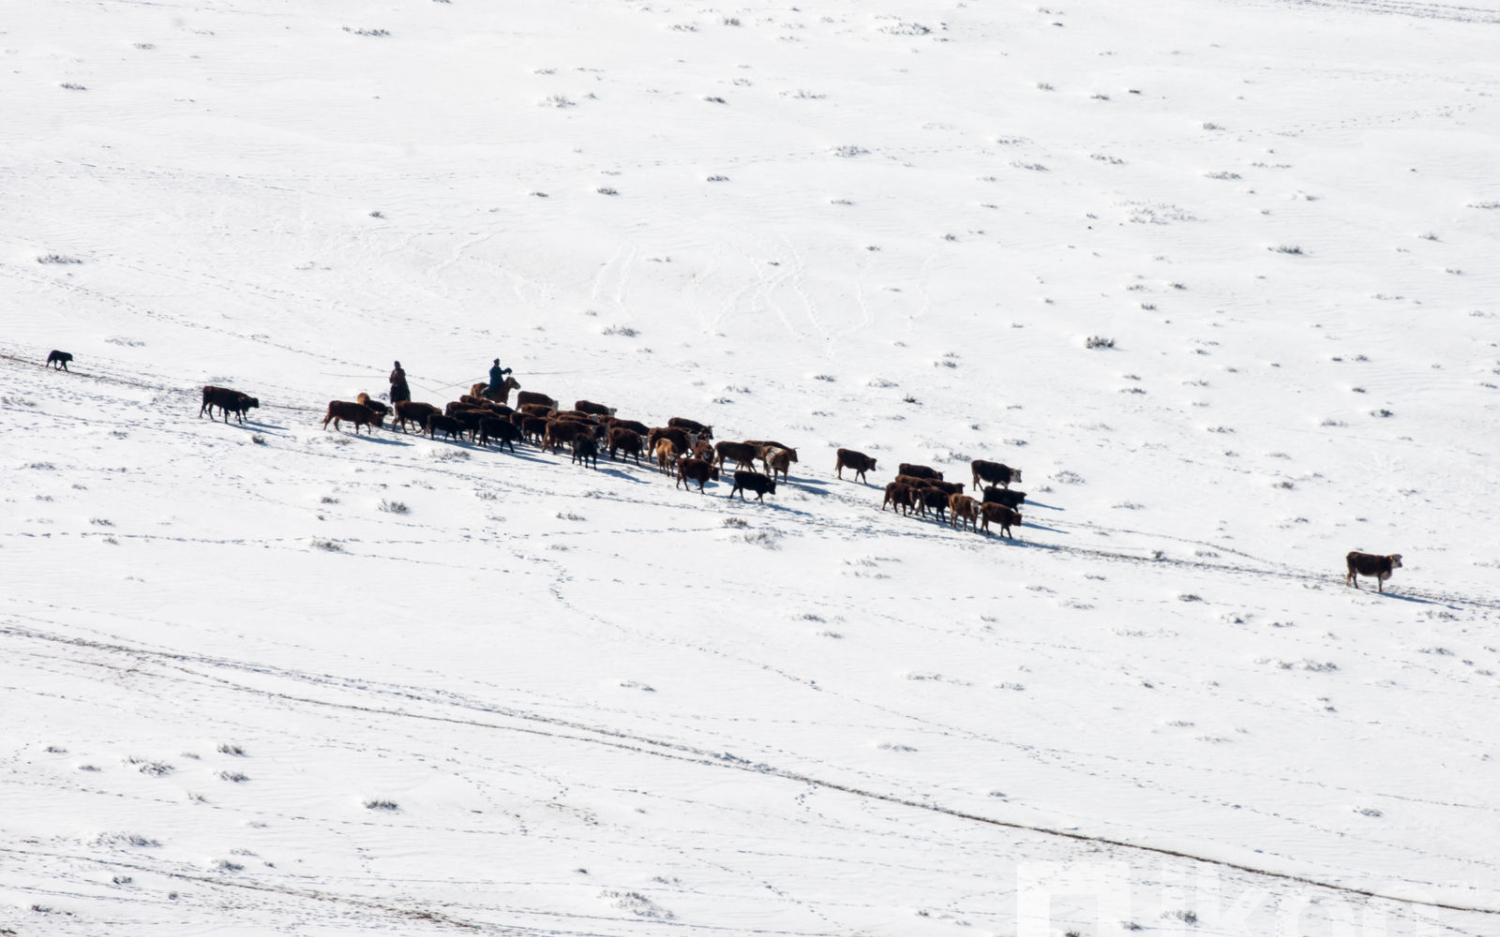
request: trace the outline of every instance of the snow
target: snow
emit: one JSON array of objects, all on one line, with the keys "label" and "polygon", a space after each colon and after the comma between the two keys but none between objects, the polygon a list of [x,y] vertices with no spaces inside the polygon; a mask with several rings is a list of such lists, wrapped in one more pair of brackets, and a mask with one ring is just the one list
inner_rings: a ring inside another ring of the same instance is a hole
[{"label": "snow", "polygon": [[[1361,934],[1496,933],[1500,580],[1493,438],[1500,389],[1497,1],[944,3],[696,7],[618,0],[144,4],[39,0],[9,10],[1,35],[0,462],[0,932],[23,934],[486,932],[541,934]],[[676,488],[650,467],[430,441],[386,429],[359,438],[320,427],[326,401],[382,392],[393,358],[407,367],[416,399],[442,404],[482,377],[497,355],[529,390],[606,402],[654,426],[677,414],[713,423],[717,439],[778,438],[799,449],[791,479],[761,503]],[[880,489],[901,462],[927,463],[962,481],[975,457],[1022,467],[1025,523],[1011,542],[880,511]],[[1353,549],[1405,557],[1383,595],[1343,585],[1343,555]],[[199,418],[199,387],[213,382],[258,396],[245,426]],[[833,477],[839,446],[878,457],[869,486]],[[50,348],[74,353],[71,374],[41,367]]]}]

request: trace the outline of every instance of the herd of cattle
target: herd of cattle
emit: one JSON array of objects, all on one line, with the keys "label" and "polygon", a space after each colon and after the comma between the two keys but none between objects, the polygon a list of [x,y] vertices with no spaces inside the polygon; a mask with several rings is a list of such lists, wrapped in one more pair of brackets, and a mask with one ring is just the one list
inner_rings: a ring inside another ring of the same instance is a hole
[{"label": "herd of cattle", "polygon": [[[390,406],[361,392],[355,401],[329,401],[322,424],[339,430],[345,422],[371,433],[391,419],[391,428],[468,441],[515,450],[516,443],[531,444],[556,454],[567,445],[573,462],[595,467],[601,451],[613,459],[651,461],[661,473],[675,475],[677,486],[703,492],[707,481],[718,481],[728,466],[733,468],[733,485],[728,497],[775,494],[778,480],[785,481],[799,457],[796,448],[775,440],[714,441],[713,426],[678,416],[657,427],[617,416],[614,408],[582,399],[566,410],[550,395],[523,391],[513,379],[498,389],[480,383],[441,409],[429,403],[401,400]],[[928,466],[902,463],[895,480],[886,485],[882,507],[904,515],[931,516],[956,528],[988,533],[993,523],[1003,537],[1013,537],[1012,528],[1024,523],[1018,510],[1027,495],[1009,487],[1022,479],[1020,469],[977,459],[971,464],[973,488],[986,484],[979,500],[967,493],[966,483],[945,481],[942,473]],[[240,422],[249,409],[260,406],[256,398],[228,388],[204,386],[199,416],[220,412],[227,423],[231,412]],[[876,459],[857,451],[838,448],[835,468],[838,479],[847,468],[856,480],[868,483],[866,473],[876,468]],[[515,407],[509,405],[510,390],[518,390]]]},{"label": "herd of cattle", "polygon": [[[696,483],[701,494],[707,481],[718,481],[727,463],[734,466],[734,485],[729,496],[754,492],[759,502],[776,491],[777,479],[787,480],[791,463],[799,462],[797,449],[775,440],[713,441],[713,426],[675,416],[663,427],[648,427],[642,422],[617,417],[614,408],[581,399],[568,411],[546,394],[522,391],[512,378],[501,388],[491,389],[481,382],[441,410],[430,404],[403,400],[390,407],[361,393],[354,402],[330,401],[322,424],[337,429],[346,421],[369,430],[384,427],[387,416],[404,434],[412,427],[436,440],[437,434],[515,450],[515,443],[531,444],[556,454],[566,444],[574,462],[596,467],[601,450],[612,459],[650,459],[663,474],[675,474],[678,488]],[[1006,538],[1024,521],[1018,510],[1027,495],[1009,486],[1022,480],[1021,470],[985,460],[972,461],[970,482],[976,491],[984,483],[982,497],[977,501],[964,481],[945,481],[942,473],[924,465],[900,463],[896,479],[885,486],[882,510],[932,517],[955,528],[987,533],[993,523]],[[1358,576],[1376,578],[1378,590],[1401,564],[1401,554],[1380,555],[1357,552],[1348,553],[1346,583],[1358,588]],[[232,412],[241,423],[248,410],[259,406],[259,400],[232,389],[204,386],[199,416],[221,412],[226,423]],[[841,447],[836,453],[836,476],[850,469],[855,480],[867,483],[866,472],[876,469],[876,458]],[[516,407],[508,406],[510,390],[518,390]]]}]

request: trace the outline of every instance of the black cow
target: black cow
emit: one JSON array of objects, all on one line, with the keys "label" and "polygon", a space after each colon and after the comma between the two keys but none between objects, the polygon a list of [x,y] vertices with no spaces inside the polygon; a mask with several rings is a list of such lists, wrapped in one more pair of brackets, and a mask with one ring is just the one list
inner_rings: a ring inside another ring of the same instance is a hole
[{"label": "black cow", "polygon": [[978,488],[981,481],[1006,488],[1013,482],[1018,482],[1022,480],[1021,471],[999,463],[976,459],[971,462],[972,475],[974,488]]},{"label": "black cow", "polygon": [[57,350],[51,350],[47,360],[47,365],[68,371],[67,363],[73,360],[73,354]]},{"label": "black cow", "polygon": [[202,388],[202,404],[200,408],[200,418],[206,409],[212,421],[214,408],[222,410],[225,423],[231,412],[235,413],[238,422],[243,423],[243,418],[250,408],[256,408],[260,405],[258,399],[234,390],[209,385]]},{"label": "black cow", "polygon": [[740,493],[742,500],[747,500],[744,491],[757,491],[757,501],[762,501],[765,493],[776,494],[776,484],[775,480],[761,473],[745,470],[737,470],[734,475],[734,486],[729,496],[731,499],[736,492]]},{"label": "black cow", "polygon": [[1014,509],[1018,508],[1025,501],[1026,493],[1018,490],[1014,491],[991,486],[985,488],[982,503],[987,504],[995,503]]},{"label": "black cow", "polygon": [[1394,569],[1402,567],[1401,554],[1385,555],[1376,555],[1353,551],[1346,555],[1347,572],[1346,585],[1352,584],[1358,590],[1358,576],[1362,575],[1368,577],[1376,578],[1379,592],[1383,593],[1383,582],[1390,578]]},{"label": "black cow", "polygon": [[572,462],[585,464],[597,469],[597,458],[599,451],[598,441],[591,435],[581,433],[572,440]]},{"label": "black cow", "polygon": [[511,453],[515,452],[514,442],[522,439],[521,429],[509,420],[496,417],[481,418],[480,427],[479,444],[487,446],[491,439],[498,440],[501,446],[510,448]]}]

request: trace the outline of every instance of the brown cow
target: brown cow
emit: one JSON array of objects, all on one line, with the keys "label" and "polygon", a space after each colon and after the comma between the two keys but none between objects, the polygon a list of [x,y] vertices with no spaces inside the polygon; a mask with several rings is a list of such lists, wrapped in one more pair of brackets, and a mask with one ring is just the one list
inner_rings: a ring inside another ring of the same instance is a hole
[{"label": "brown cow", "polygon": [[405,400],[394,403],[395,414],[394,423],[400,426],[403,433],[407,432],[406,425],[408,421],[415,422],[419,428],[425,426],[427,417],[434,414],[442,415],[440,410],[431,404]]},{"label": "brown cow", "polygon": [[1022,525],[1023,521],[1021,514],[1012,508],[1000,503],[985,502],[979,506],[981,521],[981,531],[988,534],[990,522],[996,522],[1000,527],[1000,532],[1003,537],[1014,539],[1010,527]]},{"label": "brown cow", "polygon": [[643,423],[639,421],[615,418],[612,418],[609,425],[631,429],[644,437],[649,435],[650,429]]},{"label": "brown cow", "polygon": [[1358,590],[1358,579],[1360,575],[1377,579],[1378,592],[1383,593],[1383,582],[1391,577],[1393,570],[1402,567],[1401,554],[1377,555],[1353,551],[1346,555],[1347,574],[1346,579],[1346,586],[1351,584]]},{"label": "brown cow", "polygon": [[548,418],[555,412],[555,408],[541,403],[520,403],[516,409],[528,415],[544,419]]},{"label": "brown cow", "polygon": [[517,407],[519,408],[528,404],[539,404],[544,405],[549,409],[556,409],[558,404],[556,400],[547,395],[537,392],[532,392],[522,391],[517,394]]},{"label": "brown cow", "polygon": [[973,488],[978,489],[982,480],[991,485],[998,484],[1002,487],[1008,489],[1011,482],[1022,482],[1021,471],[999,463],[976,459],[971,462],[971,466],[973,481]]},{"label": "brown cow", "polygon": [[381,427],[384,417],[367,406],[355,402],[339,401],[330,401],[327,412],[323,420],[323,428],[326,430],[330,421],[334,422],[334,430],[341,429],[341,421],[346,420],[354,423],[357,436],[361,425],[370,427],[373,435],[373,428]]},{"label": "brown cow", "polygon": [[672,440],[663,438],[658,440],[654,449],[654,455],[658,465],[659,471],[665,474],[670,471],[670,466],[676,463],[677,455],[676,447]]},{"label": "brown cow", "polygon": [[867,471],[875,469],[877,460],[857,451],[841,448],[837,450],[836,472],[839,478],[842,479],[842,470],[847,467],[855,472],[855,480],[867,482],[865,475]]},{"label": "brown cow", "polygon": [[612,417],[615,413],[615,408],[607,407],[603,405],[586,400],[577,400],[573,409],[603,417]]},{"label": "brown cow", "polygon": [[485,417],[480,422],[479,444],[487,446],[492,439],[500,441],[501,446],[508,447],[514,453],[514,441],[522,438],[522,434],[519,428],[507,420],[496,417]]},{"label": "brown cow", "polygon": [[702,424],[694,420],[678,417],[673,417],[668,420],[667,426],[681,429],[689,433],[711,439],[713,438],[713,426]]},{"label": "brown cow", "polygon": [[661,439],[670,439],[679,452],[686,452],[690,450],[693,444],[693,438],[684,430],[674,427],[656,427],[651,429],[647,435],[647,445],[650,450],[654,451],[657,442]]},{"label": "brown cow", "polygon": [[549,424],[546,420],[517,413],[521,417],[520,424],[523,440],[542,447]]},{"label": "brown cow", "polygon": [[[436,431],[442,431],[451,439],[456,437],[461,438],[467,428],[464,423],[457,419],[434,413],[428,416],[424,424],[429,437],[435,440]],[[478,425],[476,420],[475,429]]]},{"label": "brown cow", "polygon": [[972,497],[962,494],[953,494],[949,499],[950,523],[953,527],[966,530],[973,529],[977,531],[977,516],[976,503]]},{"label": "brown cow", "polygon": [[726,441],[715,444],[716,460],[717,465],[722,469],[726,460],[741,466],[748,466],[753,467],[755,461],[759,456],[758,448],[747,443]]},{"label": "brown cow", "polygon": [[783,481],[787,480],[789,473],[789,467],[794,455],[788,450],[768,447],[762,451],[762,458],[769,474],[774,478],[779,474]]},{"label": "brown cow", "polygon": [[587,422],[594,425],[599,425],[599,420],[595,415],[581,410],[557,410],[552,413],[552,418],[557,419],[572,419]]},{"label": "brown cow", "polygon": [[699,486],[699,492],[703,493],[705,483],[709,480],[718,481],[720,477],[719,470],[710,462],[698,459],[683,459],[677,465],[677,484],[686,489],[689,481],[696,481]]},{"label": "brown cow", "polygon": [[590,427],[578,422],[568,421],[548,421],[546,425],[542,447],[544,451],[550,450],[554,453],[558,452],[558,447],[563,443],[570,443],[581,437],[593,438],[593,433]]},{"label": "brown cow", "polygon": [[944,474],[924,465],[901,463],[898,467],[898,476],[903,475],[921,478],[943,480]]},{"label": "brown cow", "polygon": [[890,482],[885,488],[885,496],[882,506],[882,512],[889,504],[894,512],[898,505],[902,510],[903,515],[911,513],[914,504],[913,489],[908,485],[897,482]]},{"label": "brown cow", "polygon": [[608,433],[608,452],[611,460],[615,459],[617,451],[621,451],[627,456],[633,455],[637,464],[641,462],[643,444],[641,435],[629,429],[614,426]]}]

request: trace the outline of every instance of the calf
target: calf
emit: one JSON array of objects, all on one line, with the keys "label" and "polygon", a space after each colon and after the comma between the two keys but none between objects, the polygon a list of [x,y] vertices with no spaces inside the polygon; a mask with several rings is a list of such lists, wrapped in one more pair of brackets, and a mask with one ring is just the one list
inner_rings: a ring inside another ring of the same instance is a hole
[{"label": "calf", "polygon": [[713,427],[687,418],[673,417],[668,420],[668,427],[678,428],[692,434],[702,436],[708,439],[713,439]]},{"label": "calf", "polygon": [[981,480],[991,485],[998,484],[1007,489],[1012,482],[1018,482],[1022,480],[1021,471],[999,463],[976,459],[971,462],[973,488],[979,488]]},{"label": "calf", "polygon": [[615,427],[609,430],[608,439],[608,448],[610,460],[615,460],[617,452],[623,452],[625,456],[633,455],[637,463],[641,462],[643,444],[641,435],[629,429],[620,427]]},{"label": "calf", "polygon": [[202,404],[200,408],[200,418],[206,408],[213,420],[213,411],[216,407],[223,411],[224,420],[227,424],[229,412],[234,412],[238,422],[243,423],[243,416],[251,408],[259,407],[258,399],[234,390],[210,385],[202,388]]},{"label": "calf", "polygon": [[371,435],[374,428],[382,426],[384,417],[368,406],[356,402],[330,401],[322,424],[325,431],[332,420],[335,430],[341,429],[341,421],[346,420],[354,423],[357,436],[361,425],[371,427]]},{"label": "calf", "polygon": [[720,477],[719,470],[710,462],[698,459],[684,459],[677,463],[677,484],[686,489],[689,481],[696,481],[699,486],[699,492],[703,493],[705,483],[709,480],[718,481]]},{"label": "calf", "polygon": [[747,500],[744,491],[757,491],[757,500],[762,502],[765,493],[776,494],[776,484],[775,480],[763,474],[752,471],[741,470],[734,473],[734,486],[729,496],[731,499],[736,492],[741,494],[742,500]]},{"label": "calf", "polygon": [[549,424],[546,420],[518,413],[523,440],[542,447]]},{"label": "calf", "polygon": [[842,470],[847,467],[855,473],[855,480],[867,482],[865,475],[867,471],[875,469],[877,460],[857,451],[841,448],[837,450],[836,472],[839,478],[842,479]]},{"label": "calf", "polygon": [[1001,536],[1014,539],[1010,529],[1012,525],[1019,526],[1023,523],[1022,516],[1012,508],[1003,504],[988,502],[980,504],[981,531],[988,534],[990,522],[999,524]]},{"label": "calf", "polygon": [[652,431],[645,424],[635,420],[613,419],[610,424],[611,426],[627,428],[632,430],[644,437],[648,435]]},{"label": "calf", "polygon": [[1383,582],[1391,577],[1393,570],[1402,567],[1401,554],[1385,555],[1376,555],[1354,551],[1346,555],[1347,569],[1346,586],[1352,584],[1358,590],[1358,579],[1360,575],[1376,578],[1378,591],[1383,593]]},{"label": "calf", "polygon": [[574,410],[605,417],[612,417],[615,412],[615,408],[607,407],[603,405],[586,400],[579,400],[575,402]]},{"label": "calf", "polygon": [[904,475],[919,478],[939,480],[943,480],[943,474],[927,466],[915,464],[901,463],[898,467],[898,476]]},{"label": "calf", "polygon": [[494,417],[487,417],[480,420],[480,427],[479,444],[487,446],[492,438],[498,440],[502,446],[509,448],[513,454],[515,450],[514,442],[522,438],[521,430],[508,420]]},{"label": "calf", "polygon": [[73,360],[73,354],[57,350],[53,350],[48,353],[47,366],[48,366],[68,371],[67,363]]},{"label": "calf", "polygon": [[457,419],[434,413],[428,416],[424,425],[429,437],[435,440],[436,431],[442,431],[451,439],[462,436],[466,430],[465,425]]},{"label": "calf", "polygon": [[572,440],[573,463],[583,463],[597,469],[597,456],[599,452],[599,446],[597,441],[593,436],[580,434]]},{"label": "calf", "polygon": [[671,467],[677,460],[677,452],[674,443],[669,439],[659,439],[654,449],[654,454],[660,473],[668,473]]},{"label": "calf", "polygon": [[550,410],[557,408],[557,401],[549,396],[538,392],[521,391],[517,393],[517,409],[528,404],[538,404],[543,405]]},{"label": "calf", "polygon": [[759,455],[758,448],[747,443],[725,441],[715,444],[716,462],[722,470],[725,461],[733,462],[738,465],[752,467]]},{"label": "calf", "polygon": [[1026,493],[1022,491],[1013,491],[991,486],[984,489],[982,504],[1000,504],[1012,509],[1018,508],[1025,501]]},{"label": "calf", "polygon": [[950,525],[958,529],[971,530],[977,530],[976,518],[977,514],[976,503],[972,497],[962,494],[955,494],[950,496],[948,505],[951,517]]},{"label": "calf", "polygon": [[894,512],[899,505],[903,514],[909,514],[914,504],[914,490],[908,485],[898,482],[890,482],[885,488],[885,496],[882,506],[882,512],[889,505]]}]

